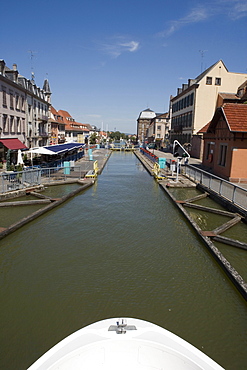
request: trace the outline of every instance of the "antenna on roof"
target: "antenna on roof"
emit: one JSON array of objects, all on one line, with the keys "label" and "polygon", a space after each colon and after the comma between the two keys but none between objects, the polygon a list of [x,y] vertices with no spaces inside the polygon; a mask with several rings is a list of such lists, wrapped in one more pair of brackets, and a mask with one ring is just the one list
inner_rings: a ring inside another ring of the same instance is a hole
[{"label": "antenna on roof", "polygon": [[31,50],[27,51],[30,53],[31,67],[31,81],[35,82],[34,81],[35,74],[34,71],[33,63],[34,53],[35,55],[36,51]]},{"label": "antenna on roof", "polygon": [[201,72],[203,72],[203,63],[204,55],[207,50],[199,50],[199,51],[201,55]]}]

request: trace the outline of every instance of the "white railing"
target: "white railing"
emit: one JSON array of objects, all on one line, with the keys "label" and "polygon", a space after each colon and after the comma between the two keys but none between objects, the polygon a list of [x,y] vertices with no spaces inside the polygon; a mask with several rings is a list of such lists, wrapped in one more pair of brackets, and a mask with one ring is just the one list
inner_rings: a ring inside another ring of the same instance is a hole
[{"label": "white railing", "polygon": [[235,184],[218,177],[201,169],[197,168],[192,165],[186,165],[184,168],[185,175],[195,182],[203,185],[229,201],[233,204],[247,211],[247,190]]}]

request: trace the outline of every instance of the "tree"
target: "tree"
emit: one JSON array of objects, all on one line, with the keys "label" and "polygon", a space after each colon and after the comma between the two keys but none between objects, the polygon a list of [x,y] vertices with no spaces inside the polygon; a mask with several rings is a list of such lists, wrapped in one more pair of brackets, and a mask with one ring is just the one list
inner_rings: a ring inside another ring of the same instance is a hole
[{"label": "tree", "polygon": [[96,144],[97,134],[98,133],[93,133],[90,137],[90,143],[92,144]]}]

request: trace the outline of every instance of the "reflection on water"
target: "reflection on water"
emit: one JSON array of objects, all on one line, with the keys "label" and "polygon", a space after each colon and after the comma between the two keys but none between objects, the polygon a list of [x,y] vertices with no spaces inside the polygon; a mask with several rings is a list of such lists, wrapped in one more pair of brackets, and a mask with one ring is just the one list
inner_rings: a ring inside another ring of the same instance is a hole
[{"label": "reflection on water", "polygon": [[4,354],[1,360],[4,369],[24,369],[54,344],[72,332],[90,323],[109,317],[129,316],[151,321],[170,330],[195,345],[228,369],[244,369],[247,360],[246,347],[247,342],[246,335],[247,325],[246,304],[205,248],[192,229],[160,187],[144,169],[132,153],[113,153],[96,185],[19,230],[0,243],[0,253],[2,294],[0,300],[2,316],[0,345]]}]

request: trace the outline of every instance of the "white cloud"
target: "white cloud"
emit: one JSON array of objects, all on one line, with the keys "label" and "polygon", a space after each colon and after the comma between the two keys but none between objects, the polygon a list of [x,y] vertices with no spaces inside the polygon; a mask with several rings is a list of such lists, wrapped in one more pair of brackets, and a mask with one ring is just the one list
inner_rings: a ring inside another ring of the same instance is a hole
[{"label": "white cloud", "polygon": [[199,6],[199,7],[192,9],[186,16],[181,18],[178,20],[171,21],[170,26],[169,28],[159,33],[159,36],[167,37],[169,36],[184,26],[188,24],[197,23],[206,20],[209,16],[208,10],[209,9],[204,6]]},{"label": "white cloud", "polygon": [[157,35],[163,37],[168,37],[183,27],[190,24],[202,22],[206,20],[215,16],[224,15],[228,17],[233,20],[239,19],[247,16],[247,0],[215,0],[206,4],[202,4],[190,10],[188,14],[180,19],[171,21],[169,27]]},{"label": "white cloud", "polygon": [[121,44],[119,45],[124,48],[126,47],[128,51],[132,52],[136,51],[139,47],[139,42],[133,41],[130,42]]},{"label": "white cloud", "polygon": [[134,40],[130,41],[123,37],[122,38],[121,36],[110,39],[109,42],[102,44],[100,48],[103,52],[109,55],[114,58],[118,57],[122,54],[126,52],[134,52],[138,50],[140,45],[139,42],[135,41]]},{"label": "white cloud", "polygon": [[233,12],[229,15],[234,19],[238,19],[247,16],[247,1],[237,1],[234,7],[233,8]]}]

